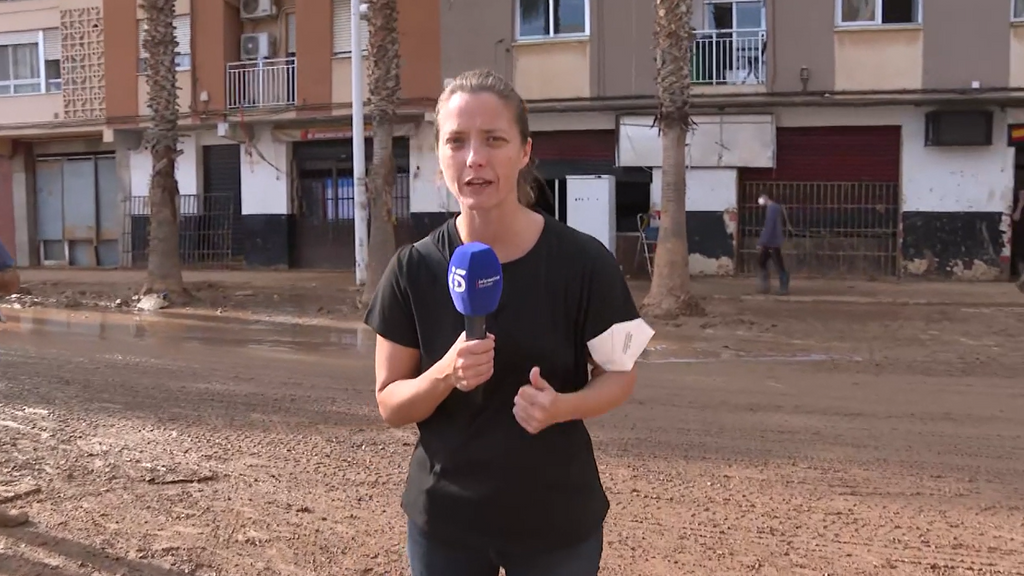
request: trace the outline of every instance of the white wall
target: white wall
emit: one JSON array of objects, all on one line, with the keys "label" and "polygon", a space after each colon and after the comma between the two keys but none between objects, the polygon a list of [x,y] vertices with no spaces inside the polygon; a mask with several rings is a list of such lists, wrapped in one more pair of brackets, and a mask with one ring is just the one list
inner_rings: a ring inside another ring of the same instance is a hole
[{"label": "white wall", "polygon": [[[229,144],[238,146],[241,163],[241,174],[242,214],[289,214],[289,200],[287,172],[290,164],[290,143],[272,139],[269,129],[256,129],[254,140],[247,145],[217,136],[214,130],[183,134],[178,148],[184,153],[177,159],[176,171],[180,195],[185,196],[201,193],[203,185],[203,146]],[[149,181],[152,169],[152,157],[146,149],[131,151],[130,162],[130,178],[131,196],[148,196]],[[185,201],[182,212],[188,213],[195,203]],[[144,213],[136,209],[135,213]]]},{"label": "white wall", "polygon": [[958,212],[1012,212],[1014,174],[1014,149],[1006,145],[1006,115],[998,110],[994,116],[993,145],[988,147],[927,147],[923,145],[925,134],[923,111],[910,119],[903,127],[903,146],[902,173],[903,207],[905,211]]},{"label": "white wall", "polygon": [[18,266],[30,266],[33,256],[38,250],[30,233],[29,218],[36,218],[30,205],[34,204],[35,190],[28,189],[32,180],[28,172],[26,152],[22,151],[11,158],[11,181],[13,196],[12,201],[15,220],[15,246],[7,247],[10,254],[16,261]]},{"label": "white wall", "polygon": [[1013,195],[1014,165],[1014,150],[1006,145],[1007,114],[1000,110],[995,110],[993,126],[993,145],[985,147],[924,147],[924,116],[928,109],[911,107],[879,107],[863,109],[829,108],[779,109],[776,114],[776,122],[778,127],[877,125],[902,125],[901,166],[902,210],[907,211],[957,212],[1010,212]]},{"label": "white wall", "polygon": [[616,117],[614,113],[606,112],[544,112],[531,114],[529,120],[530,132],[596,130],[616,130]]},{"label": "white wall", "polygon": [[[731,168],[689,168],[686,174],[686,206],[688,212],[705,211],[723,212],[736,209],[738,170]],[[652,173],[652,179],[650,196],[651,200],[651,211],[661,210],[662,168],[653,168]]]},{"label": "white wall", "polygon": [[[179,195],[184,196],[195,196],[201,188],[200,174],[197,170],[197,166],[201,165],[201,157],[199,153],[196,138],[192,135],[183,134],[179,144],[182,155],[177,158],[175,174],[178,181]],[[130,195],[136,197],[144,197],[149,195],[149,184],[152,171],[152,156],[148,150],[142,148],[135,150],[131,150],[129,159],[130,173]],[[144,209],[141,202],[131,202],[132,212],[136,214],[148,214],[148,210]],[[197,205],[193,202],[182,202],[184,213],[195,212],[190,209]]]},{"label": "white wall", "polygon": [[455,198],[448,190],[441,176],[434,140],[434,125],[430,122],[422,122],[410,139],[410,213],[437,212],[459,212],[460,208]]},{"label": "white wall", "polygon": [[[687,165],[696,168],[747,167],[774,167],[775,149],[775,125],[771,114],[723,114],[694,116],[694,127],[687,137]],[[662,166],[662,147],[660,135],[657,128],[652,126],[654,116],[637,115],[620,117],[617,147],[617,165],[651,167]]]},{"label": "white wall", "polygon": [[268,214],[288,214],[290,210],[288,176],[291,148],[289,143],[273,139],[269,128],[255,130],[255,138],[247,144],[240,146],[241,162],[241,202],[243,215]]},{"label": "white wall", "polygon": [[[736,231],[736,208],[738,177],[738,170],[733,168],[688,168],[686,175],[686,212],[715,212],[721,215],[723,228],[734,238]],[[711,258],[692,252],[692,246],[689,262],[691,276],[724,276],[733,275],[735,268],[734,259],[729,257]],[[662,168],[654,168],[652,172],[651,195],[651,211],[662,210],[661,198]]]}]

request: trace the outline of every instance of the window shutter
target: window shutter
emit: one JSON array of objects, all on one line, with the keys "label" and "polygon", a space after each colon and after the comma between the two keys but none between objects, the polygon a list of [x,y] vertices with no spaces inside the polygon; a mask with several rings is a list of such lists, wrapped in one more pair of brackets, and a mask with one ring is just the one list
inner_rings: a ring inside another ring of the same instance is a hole
[{"label": "window shutter", "polygon": [[191,54],[191,17],[188,13],[184,15],[176,16],[174,20],[174,28],[175,38],[178,45],[176,49],[176,54]]},{"label": "window shutter", "polygon": [[360,46],[363,51],[367,50],[368,46],[368,22],[364,20],[360,20]]},{"label": "window shutter", "polygon": [[360,46],[363,51],[367,50],[368,46],[368,22],[364,20],[360,20]]},{"label": "window shutter", "polygon": [[286,16],[286,36],[287,34],[286,43],[286,53],[293,54],[297,52],[296,47],[296,16],[294,12],[289,12]]},{"label": "window shutter", "polygon": [[39,42],[39,36],[38,31],[20,31],[16,32],[6,32],[0,33],[0,45],[36,44]]},{"label": "window shutter", "polygon": [[[334,40],[333,49],[334,54],[349,54],[351,51],[351,0],[333,0],[333,26],[334,30],[333,37]],[[360,22],[361,48],[366,51],[368,39],[368,23],[364,20]]]},{"label": "window shutter", "polygon": [[[173,22],[174,28],[174,34],[178,45],[176,48],[176,54],[191,54],[191,19],[190,15],[181,15],[175,17]],[[143,44],[146,31],[146,22],[143,18],[138,21],[138,35],[139,57],[143,59],[148,57],[143,47]]]},{"label": "window shutter", "polygon": [[61,36],[59,28],[50,28],[44,30],[44,60],[61,60]]},{"label": "window shutter", "polygon": [[350,2],[346,0],[333,0],[333,54],[349,53],[351,44],[350,23]]}]

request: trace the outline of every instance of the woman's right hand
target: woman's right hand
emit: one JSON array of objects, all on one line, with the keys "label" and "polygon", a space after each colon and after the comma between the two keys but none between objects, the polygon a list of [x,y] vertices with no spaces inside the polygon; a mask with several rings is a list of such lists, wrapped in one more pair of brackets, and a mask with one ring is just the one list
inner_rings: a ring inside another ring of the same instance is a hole
[{"label": "woman's right hand", "polygon": [[493,375],[494,369],[493,363],[494,357],[495,339],[492,334],[487,334],[487,338],[480,340],[467,340],[464,331],[449,350],[445,357],[445,361],[447,376],[456,388],[464,392],[469,392],[485,382]]}]

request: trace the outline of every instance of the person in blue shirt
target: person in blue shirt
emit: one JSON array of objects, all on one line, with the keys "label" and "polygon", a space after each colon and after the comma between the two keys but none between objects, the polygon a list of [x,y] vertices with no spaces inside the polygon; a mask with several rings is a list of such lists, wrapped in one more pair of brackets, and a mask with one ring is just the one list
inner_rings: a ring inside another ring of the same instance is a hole
[{"label": "person in blue shirt", "polygon": [[16,269],[14,260],[0,241],[0,298],[5,297],[17,292],[20,288],[20,278]]},{"label": "person in blue shirt", "polygon": [[18,270],[14,265],[14,259],[4,246],[3,242],[0,242],[0,298],[4,298],[18,291],[21,286],[21,279],[18,275]]},{"label": "person in blue shirt", "polygon": [[784,210],[783,206],[774,201],[766,194],[762,194],[758,200],[758,204],[766,208],[766,215],[763,229],[758,240],[758,288],[761,293],[768,293],[770,289],[770,273],[768,267],[769,260],[773,261],[779,275],[779,294],[788,294],[789,284],[789,274],[785,267],[782,254],[782,247],[784,239]]}]

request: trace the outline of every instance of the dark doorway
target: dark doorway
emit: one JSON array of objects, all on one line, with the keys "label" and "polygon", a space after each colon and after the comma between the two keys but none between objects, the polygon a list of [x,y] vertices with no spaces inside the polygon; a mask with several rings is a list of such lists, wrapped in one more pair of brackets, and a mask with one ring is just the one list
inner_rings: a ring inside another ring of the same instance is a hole
[{"label": "dark doorway", "polygon": [[536,208],[564,223],[566,222],[566,196],[565,192],[566,178],[537,180],[535,184]]},{"label": "dark doorway", "polygon": [[620,234],[625,233],[630,234],[639,232],[639,216],[645,215],[650,212],[651,183],[642,181],[621,181],[616,181],[616,220],[617,230]]},{"label": "dark doorway", "polygon": [[296,268],[317,268],[351,270],[354,266],[354,185],[351,166],[346,169],[329,160],[302,160],[297,162],[299,175],[298,188],[299,200],[296,211],[295,241],[289,243],[293,250],[291,260]]},{"label": "dark doorway", "polygon": [[[291,251],[290,260],[296,268],[319,269],[353,270],[355,266],[355,240],[354,235],[355,213],[352,140],[348,139],[296,143],[293,148],[294,172],[297,176],[297,199],[295,210],[294,236],[289,243]],[[393,212],[396,219],[396,242],[400,245],[410,241],[409,200],[409,138],[397,136],[393,141],[393,152],[397,172],[395,189],[393,193]],[[367,137],[365,145],[367,171],[372,163],[372,139]]]},{"label": "dark doorway", "polygon": [[203,194],[199,197],[181,197],[181,213],[196,215],[190,218],[183,216],[181,220],[181,241],[183,245],[182,256],[184,265],[222,265],[242,262],[244,257],[244,240],[241,233],[241,158],[239,145],[235,144],[203,146]]}]

